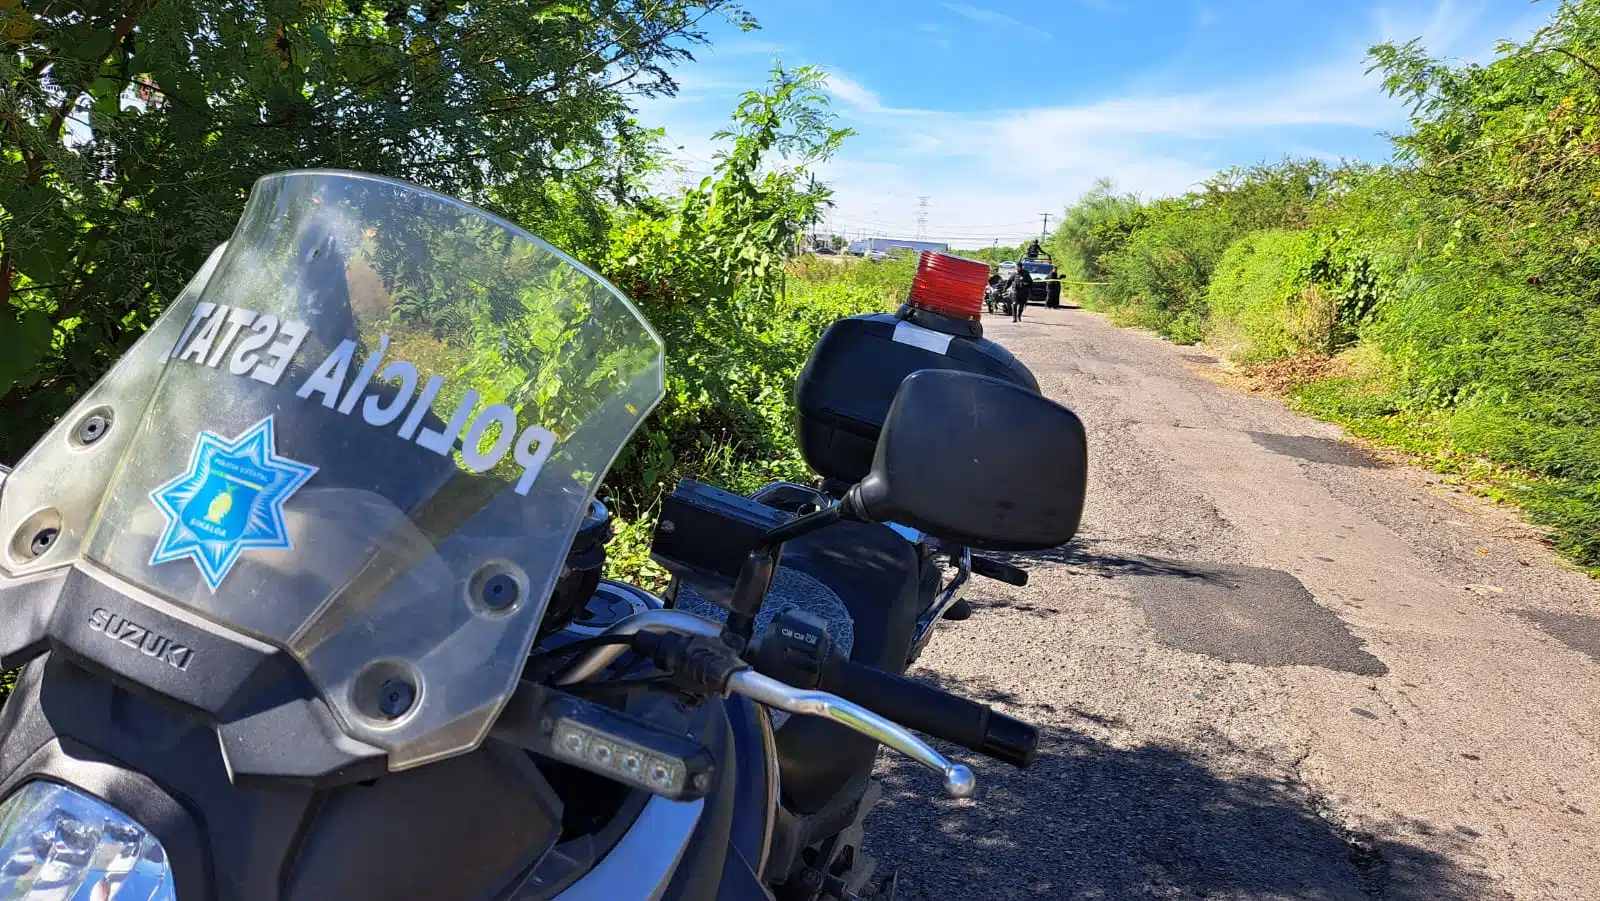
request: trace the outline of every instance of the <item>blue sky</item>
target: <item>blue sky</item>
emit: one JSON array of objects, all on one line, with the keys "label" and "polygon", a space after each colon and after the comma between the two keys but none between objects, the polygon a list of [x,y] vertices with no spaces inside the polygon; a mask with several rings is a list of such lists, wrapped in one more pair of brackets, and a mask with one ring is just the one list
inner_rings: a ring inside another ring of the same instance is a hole
[{"label": "blue sky", "polygon": [[970,246],[1037,233],[1043,211],[1055,216],[1098,176],[1109,176],[1123,189],[1153,196],[1181,191],[1220,168],[1292,155],[1383,160],[1390,150],[1380,132],[1404,130],[1404,112],[1365,71],[1365,49],[1376,41],[1421,38],[1432,53],[1459,60],[1488,60],[1498,39],[1524,39],[1553,13],[1553,0],[1389,0],[1374,5],[1363,0],[996,0],[947,2],[936,0],[748,0],[762,29],[750,33],[714,26],[712,44],[679,70],[680,96],[642,102],[638,108],[643,123],[664,128],[686,179],[708,172],[716,146],[708,137],[722,125],[741,91],[761,84],[773,61],[826,68],[838,120],[858,132],[822,173],[837,190],[832,225],[840,231],[913,236],[921,197],[928,197],[925,236]]}]

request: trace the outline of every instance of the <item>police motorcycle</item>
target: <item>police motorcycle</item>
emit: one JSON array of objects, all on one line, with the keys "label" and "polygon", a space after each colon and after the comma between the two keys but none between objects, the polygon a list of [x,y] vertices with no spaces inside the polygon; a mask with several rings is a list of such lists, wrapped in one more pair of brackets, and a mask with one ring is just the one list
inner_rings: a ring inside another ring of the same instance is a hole
[{"label": "police motorcycle", "polygon": [[[975,548],[1026,550],[1061,544],[1076,530],[1084,491],[1083,429],[1070,411],[1004,380],[953,370],[923,370],[904,380],[882,425],[868,472],[833,505],[797,516],[707,487],[681,490],[680,523],[663,518],[656,548],[722,606],[721,622],[673,608],[639,588],[599,579],[608,516],[593,496],[607,468],[663,392],[662,344],[636,310],[602,278],[505,221],[413,185],[353,173],[304,170],[258,181],[235,232],[153,326],[0,483],[0,667],[27,665],[0,715],[0,897],[129,901],[236,899],[890,898],[859,843],[874,789],[835,780],[881,744],[928,768],[951,796],[973,795],[974,776],[911,730],[1025,767],[1037,749],[1032,726],[900,675],[906,646],[911,545],[878,523],[892,521]],[[845,654],[822,619],[802,609],[767,610],[767,593],[781,577],[855,591],[852,603],[876,602],[877,623],[858,617]],[[1000,423],[1024,440],[1004,443],[1010,466],[973,466]],[[695,546],[696,522],[721,539]]]},{"label": "police motorcycle", "polygon": [[[961,300],[923,295],[915,282],[897,312],[848,317],[832,324],[816,343],[795,387],[796,430],[803,458],[820,479],[817,487],[777,482],[750,495],[754,501],[800,516],[843,501],[850,487],[869,475],[880,430],[905,377],[922,370],[959,370],[1004,380],[1034,394],[1040,390],[1034,374],[1004,347],[984,337],[978,297]],[[891,522],[884,524],[911,544],[915,559],[916,600],[906,664],[914,663],[931,639],[935,627],[941,620],[965,620],[973,612],[964,597],[975,575],[1021,587],[1028,583],[1028,571],[936,534]],[[806,606],[831,621],[836,635],[849,634],[852,615],[837,599],[815,590],[800,591],[801,599],[787,597],[784,583],[774,589],[780,607]],[[693,583],[694,570],[674,566],[670,550],[656,557],[679,576],[666,595],[673,599],[686,589],[698,614],[716,616],[715,606],[699,598]],[[677,522],[676,495],[667,499],[664,519]],[[989,440],[1008,441],[1017,437],[1002,425]]]},{"label": "police motorcycle", "polygon": [[984,302],[986,311],[991,314],[999,314],[1010,315],[1009,302],[1004,287],[1003,281],[998,274],[990,274],[984,293]]}]

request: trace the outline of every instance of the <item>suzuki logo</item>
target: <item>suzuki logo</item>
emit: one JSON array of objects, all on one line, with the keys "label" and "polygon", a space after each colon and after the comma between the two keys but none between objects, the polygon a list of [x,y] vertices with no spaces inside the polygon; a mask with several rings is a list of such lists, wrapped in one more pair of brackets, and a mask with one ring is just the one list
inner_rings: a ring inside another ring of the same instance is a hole
[{"label": "suzuki logo", "polygon": [[193,656],[193,650],[158,633],[103,608],[95,608],[88,617],[91,629],[140,652],[149,657],[155,658],[181,671],[186,671]]}]

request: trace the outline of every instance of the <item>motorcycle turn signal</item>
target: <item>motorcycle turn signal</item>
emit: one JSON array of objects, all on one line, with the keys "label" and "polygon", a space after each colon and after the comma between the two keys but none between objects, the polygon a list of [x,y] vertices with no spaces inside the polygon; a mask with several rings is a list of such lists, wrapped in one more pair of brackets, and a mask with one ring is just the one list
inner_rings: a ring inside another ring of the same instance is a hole
[{"label": "motorcycle turn signal", "polygon": [[715,759],[702,743],[617,710],[524,679],[504,709],[492,733],[493,737],[545,757],[563,762],[672,800],[686,801],[704,798],[714,783]]}]

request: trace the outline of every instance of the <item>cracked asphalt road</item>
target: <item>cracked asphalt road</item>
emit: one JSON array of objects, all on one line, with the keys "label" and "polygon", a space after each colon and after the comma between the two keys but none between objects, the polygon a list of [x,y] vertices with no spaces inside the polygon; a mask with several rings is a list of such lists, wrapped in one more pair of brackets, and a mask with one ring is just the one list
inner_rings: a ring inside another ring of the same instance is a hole
[{"label": "cracked asphalt road", "polygon": [[1032,573],[1024,589],[978,579],[971,620],[944,624],[913,673],[1039,724],[1045,732],[1038,764],[1022,772],[956,752],[978,770],[983,793],[976,803],[943,799],[927,773],[884,754],[885,801],[869,822],[868,850],[900,873],[900,898],[1600,899],[1600,584],[1564,566],[1515,517],[1451,489],[1435,475],[1392,463],[1343,441],[1339,430],[1207,379],[1214,361],[1082,311],[1030,309],[1024,323],[985,322],[986,331],[1031,366],[1047,394],[1077,410],[1089,432],[1092,472],[1081,536],[1065,549],[1013,558]]}]

